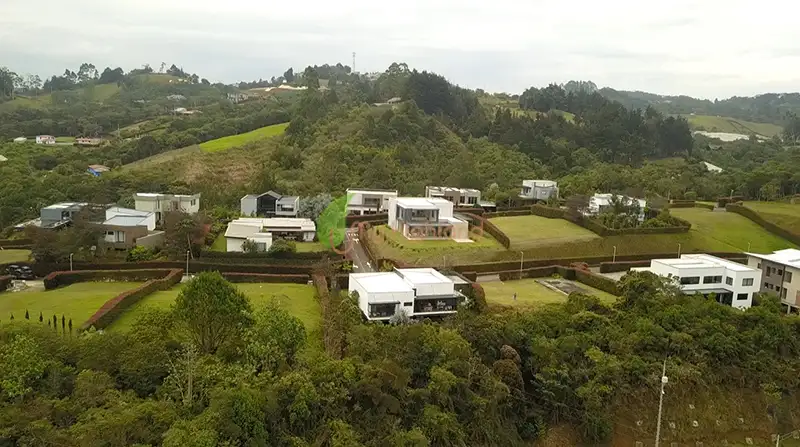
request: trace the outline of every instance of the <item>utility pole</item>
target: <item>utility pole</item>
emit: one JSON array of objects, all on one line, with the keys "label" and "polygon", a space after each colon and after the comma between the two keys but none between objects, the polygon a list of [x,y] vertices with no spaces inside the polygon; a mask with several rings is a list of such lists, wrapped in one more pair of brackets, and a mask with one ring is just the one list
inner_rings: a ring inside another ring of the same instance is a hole
[{"label": "utility pole", "polygon": [[655,447],[659,447],[661,426],[664,392],[665,386],[668,382],[668,379],[666,375],[666,366],[667,358],[665,358],[663,363],[661,379],[661,386],[660,390],[659,403],[657,425],[656,437],[655,442]]},{"label": "utility pole", "polygon": [[520,272],[519,279],[521,280],[523,276],[523,270],[524,256],[524,252],[522,251],[520,251],[521,256],[520,265]]},{"label": "utility pole", "polygon": [[352,55],[352,73],[356,73],[356,52],[353,52]]}]

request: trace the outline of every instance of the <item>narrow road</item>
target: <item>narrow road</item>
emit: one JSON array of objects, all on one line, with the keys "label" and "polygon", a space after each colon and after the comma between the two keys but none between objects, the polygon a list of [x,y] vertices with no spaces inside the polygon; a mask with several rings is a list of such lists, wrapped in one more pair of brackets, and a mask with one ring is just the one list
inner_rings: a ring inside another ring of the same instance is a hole
[{"label": "narrow road", "polygon": [[353,273],[367,273],[376,271],[375,266],[372,266],[366,253],[361,245],[356,229],[348,229],[346,235],[346,247],[348,247],[346,257],[353,262]]}]

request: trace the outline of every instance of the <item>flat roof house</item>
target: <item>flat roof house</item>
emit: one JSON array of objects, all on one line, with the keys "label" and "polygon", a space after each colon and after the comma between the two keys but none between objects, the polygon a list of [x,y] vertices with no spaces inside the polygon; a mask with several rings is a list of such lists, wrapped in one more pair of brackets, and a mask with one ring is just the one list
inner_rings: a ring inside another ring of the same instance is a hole
[{"label": "flat roof house", "polygon": [[408,239],[416,240],[433,239],[451,239],[461,242],[472,242],[469,236],[469,223],[453,216],[453,203],[443,198],[398,197],[389,199],[388,221],[389,227],[399,232]]},{"label": "flat roof house", "polygon": [[104,233],[101,237],[101,241],[105,247],[121,250],[126,250],[138,246],[153,248],[163,246],[164,232],[155,230],[156,224],[156,216],[154,212],[149,212],[117,207],[110,207],[105,212],[105,220],[100,224]]},{"label": "flat roof house", "polygon": [[763,272],[759,291],[766,293],[776,293],[780,298],[782,303],[787,306],[787,311],[800,311],[800,249],[782,249],[769,254],[747,253],[748,259],[748,266],[759,269]]},{"label": "flat roof house", "polygon": [[591,216],[595,216],[611,208],[614,198],[625,204],[627,206],[631,206],[637,204],[639,208],[639,214],[638,218],[640,222],[644,221],[647,202],[643,199],[634,198],[622,195],[617,195],[609,193],[599,193],[592,196],[589,201],[588,208],[585,214]]},{"label": "flat roof house", "polygon": [[425,191],[425,197],[430,198],[443,198],[451,202],[458,207],[471,207],[478,206],[481,200],[481,191],[476,189],[435,186],[426,186]]},{"label": "flat roof house", "polygon": [[184,212],[190,214],[195,214],[199,211],[200,199],[200,194],[187,195],[175,194],[149,193],[134,193],[135,205],[135,209],[141,211],[154,212],[156,217],[156,225],[162,225],[164,214],[169,212],[178,211]]},{"label": "flat roof house", "polygon": [[276,216],[291,217],[296,217],[299,206],[299,196],[284,196],[279,193],[271,190],[261,194],[248,194],[240,199],[241,215],[249,217],[272,217]]},{"label": "flat roof house", "polygon": [[346,193],[348,198],[347,209],[347,213],[353,215],[360,215],[384,213],[388,211],[389,199],[396,198],[398,194],[397,190],[361,189],[347,189]]},{"label": "flat roof house", "polygon": [[551,198],[559,198],[559,191],[557,182],[548,180],[523,180],[522,187],[519,197],[523,199],[541,200],[545,201]]},{"label": "flat roof house", "polygon": [[630,270],[635,271],[648,271],[661,276],[674,278],[678,283],[682,291],[686,294],[692,294],[699,293],[705,296],[714,293],[718,302],[740,309],[746,309],[752,306],[753,294],[759,292],[762,273],[761,270],[706,254],[683,254],[680,258],[668,259],[652,259],[650,267],[636,268]]},{"label": "flat roof house", "polygon": [[106,166],[102,165],[96,165],[98,164],[94,165],[89,165],[87,171],[89,174],[98,177],[104,173],[110,171],[110,168]]},{"label": "flat roof house", "polygon": [[269,249],[275,239],[285,239],[303,242],[313,242],[316,232],[316,224],[309,219],[301,218],[240,218],[230,222],[225,233],[227,252],[242,252],[244,242],[248,240],[259,244],[259,251],[265,251]]},{"label": "flat roof house", "polygon": [[456,290],[453,280],[430,268],[414,268],[410,269],[396,269],[392,272],[354,273],[349,274],[349,292],[357,292],[359,307],[368,321],[386,321],[402,310],[410,317],[444,316],[457,312],[458,303],[464,299],[464,295]]},{"label": "flat roof house", "polygon": [[38,226],[45,228],[57,229],[69,225],[76,214],[83,210],[88,205],[87,203],[67,202],[60,202],[40,209],[40,222]]},{"label": "flat roof house", "polygon": [[56,143],[56,140],[54,136],[48,135],[38,135],[35,140],[37,145],[38,144],[43,144],[52,145]]}]

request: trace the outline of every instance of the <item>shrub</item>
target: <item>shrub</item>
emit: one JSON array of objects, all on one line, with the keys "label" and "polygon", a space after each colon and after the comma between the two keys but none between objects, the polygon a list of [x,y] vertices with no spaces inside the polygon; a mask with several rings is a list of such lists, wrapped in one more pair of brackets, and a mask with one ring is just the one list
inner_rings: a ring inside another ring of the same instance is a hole
[{"label": "shrub", "polygon": [[684,199],[686,200],[695,201],[697,198],[697,193],[694,191],[688,191],[684,193]]},{"label": "shrub", "polygon": [[250,273],[229,272],[221,274],[223,278],[232,283],[288,283],[307,284],[309,280],[309,275],[301,274],[272,274]]},{"label": "shrub", "polygon": [[290,255],[296,253],[296,243],[293,241],[282,239],[276,239],[272,244],[268,250],[268,254],[277,257],[285,257]]},{"label": "shrub", "polygon": [[744,206],[736,204],[728,204],[725,209],[729,212],[733,212],[741,215],[749,219],[762,227],[771,233],[777,235],[794,243],[800,245],[800,235],[787,230],[764,219],[756,212]]},{"label": "shrub", "polygon": [[249,254],[253,253],[257,253],[259,252],[259,248],[258,244],[254,241],[247,239],[249,240],[245,240],[242,244],[242,248],[243,252]]},{"label": "shrub", "polygon": [[12,281],[12,277],[10,276],[0,276],[0,293],[1,293],[7,290]]},{"label": "shrub", "polygon": [[131,269],[129,270],[91,270],[69,271],[59,271],[51,273],[44,278],[44,285],[46,290],[50,290],[60,287],[80,282],[113,280],[114,281],[147,281],[163,277],[171,270],[163,269]]},{"label": "shrub", "polygon": [[559,208],[550,207],[537,204],[538,205],[534,205],[530,208],[532,214],[542,217],[551,218],[564,218],[565,214],[565,211]]},{"label": "shrub", "polygon": [[127,262],[136,262],[147,261],[152,260],[155,256],[155,251],[149,248],[141,246],[136,246],[131,249],[128,253],[126,259]]}]

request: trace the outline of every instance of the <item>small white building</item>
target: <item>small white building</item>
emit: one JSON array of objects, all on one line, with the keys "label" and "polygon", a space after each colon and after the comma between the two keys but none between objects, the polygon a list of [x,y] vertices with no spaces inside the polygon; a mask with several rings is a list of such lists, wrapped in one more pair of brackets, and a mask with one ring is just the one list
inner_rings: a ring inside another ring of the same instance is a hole
[{"label": "small white building", "polygon": [[725,171],[720,167],[705,161],[703,163],[707,170],[707,171],[717,173],[721,173]]},{"label": "small white building", "polygon": [[472,242],[469,236],[469,223],[453,216],[453,203],[448,200],[440,198],[398,197],[389,199],[388,224],[390,228],[401,233],[405,238],[413,240],[438,239],[452,239],[458,242]]},{"label": "small white building", "polygon": [[670,277],[674,279],[685,294],[692,294],[699,293],[705,296],[714,293],[718,302],[740,309],[746,309],[752,306],[753,294],[759,292],[762,273],[761,270],[706,254],[683,254],[680,258],[670,259],[652,259],[650,267],[636,268],[630,270],[635,271],[648,271],[664,277]]},{"label": "small white building", "polygon": [[156,217],[154,212],[149,212],[117,207],[110,207],[105,212],[105,219],[101,225],[104,233],[103,241],[108,247],[118,249],[129,249],[135,246],[142,246],[150,248],[155,248],[163,245],[164,231],[156,231]]},{"label": "small white building", "polygon": [[640,222],[644,221],[647,202],[643,199],[634,198],[622,195],[617,195],[609,193],[603,193],[599,194],[595,194],[590,198],[586,215],[595,216],[603,212],[612,207],[612,203],[615,197],[619,201],[627,206],[638,205],[639,209],[639,220]]},{"label": "small white building", "polygon": [[481,198],[481,191],[476,189],[466,188],[460,188],[436,186],[426,186],[425,191],[425,197],[430,198],[443,198],[451,202],[458,207],[473,207],[478,206]]},{"label": "small white building", "polygon": [[16,137],[18,138],[14,138],[13,141],[15,143],[23,143],[27,141],[27,138],[25,137]]},{"label": "small white building", "polygon": [[36,137],[36,144],[41,144],[52,145],[56,143],[56,140],[54,136],[48,135],[39,135],[37,136]]},{"label": "small white building", "polygon": [[547,201],[551,198],[559,198],[559,191],[557,182],[548,180],[523,180],[521,192],[519,197],[525,199],[531,199]]},{"label": "small white building", "polygon": [[125,221],[133,223],[137,225],[146,227],[148,231],[154,231],[156,227],[156,217],[154,212],[143,211],[132,209],[117,207],[111,207],[106,210],[105,213],[106,222],[115,224]]},{"label": "small white building", "polygon": [[386,321],[399,312],[404,312],[410,317],[443,316],[457,312],[457,305],[466,297],[455,289],[454,281],[431,268],[415,268],[411,269],[396,269],[392,272],[354,273],[349,275],[349,292],[357,292],[359,307],[367,320]]},{"label": "small white building", "polygon": [[316,224],[309,219],[301,218],[240,218],[230,222],[225,233],[227,252],[242,252],[244,242],[248,240],[259,244],[259,251],[265,251],[269,249],[275,239],[284,239],[302,242],[313,242],[316,232]]},{"label": "small white building", "polygon": [[389,203],[390,199],[398,196],[397,190],[360,189],[347,189],[347,213],[353,215],[360,215],[384,213],[388,211]]},{"label": "small white building", "polygon": [[760,285],[760,292],[777,294],[781,298],[781,302],[788,307],[788,311],[800,311],[800,249],[782,249],[769,254],[747,253],[749,266],[762,271],[762,279]]},{"label": "small white building", "polygon": [[190,214],[195,214],[199,211],[200,201],[200,194],[187,195],[175,194],[149,193],[134,193],[135,209],[141,211],[154,212],[156,217],[156,222],[159,226],[163,221],[164,214],[169,212],[178,211]]}]

